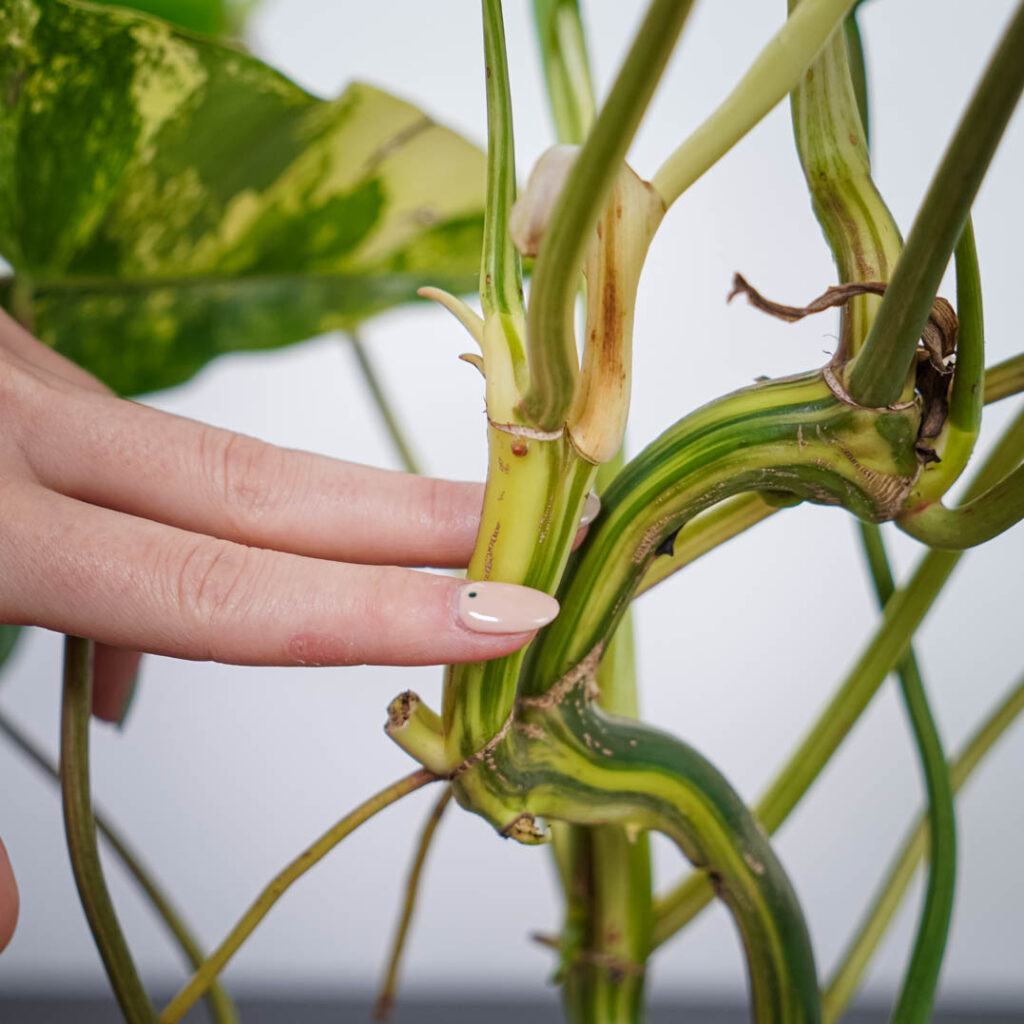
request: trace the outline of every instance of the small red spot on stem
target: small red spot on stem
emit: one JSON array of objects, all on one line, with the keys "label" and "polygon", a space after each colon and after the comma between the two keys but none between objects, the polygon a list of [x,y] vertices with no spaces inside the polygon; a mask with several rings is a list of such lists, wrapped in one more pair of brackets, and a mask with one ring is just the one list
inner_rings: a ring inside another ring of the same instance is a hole
[{"label": "small red spot on stem", "polygon": [[525,442],[517,441],[511,445],[511,451],[514,456],[522,457],[526,455],[528,451],[528,446]]}]

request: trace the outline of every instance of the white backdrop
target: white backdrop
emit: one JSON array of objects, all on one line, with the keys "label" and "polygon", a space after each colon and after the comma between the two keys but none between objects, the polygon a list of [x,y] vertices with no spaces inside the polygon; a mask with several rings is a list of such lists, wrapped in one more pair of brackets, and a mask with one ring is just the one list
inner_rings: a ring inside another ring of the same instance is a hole
[{"label": "white backdrop", "polygon": [[[410,767],[381,732],[385,705],[401,688],[412,687],[437,705],[441,670],[384,668],[260,670],[150,658],[127,729],[94,728],[95,789],[102,804],[131,834],[210,945],[218,941],[270,876],[344,811]],[[850,518],[838,510],[802,506],[733,542],[637,604],[645,715],[697,744],[752,800],[820,708],[876,621]],[[827,315],[791,327],[724,300],[734,269],[780,302],[805,302],[832,283],[832,266],[802,184],[784,104],[678,203],[651,255],[640,293],[632,441],[635,448],[690,409],[761,374],[778,375],[820,365],[835,342],[836,321]],[[254,17],[253,42],[258,52],[318,94],[333,95],[354,77],[387,86],[474,139],[484,135],[480,32],[475,3],[377,1],[373,4],[274,0]],[[442,825],[408,959],[409,989],[540,989],[553,964],[526,936],[558,925],[557,896],[546,852],[501,841],[480,821],[458,812]],[[920,799],[921,785],[900,706],[890,682],[778,839],[779,848],[805,906],[822,969],[830,967]],[[379,973],[413,836],[433,796],[419,793],[365,827],[288,894],[229,968],[227,980],[238,988],[369,988]],[[970,4],[889,0],[862,8],[870,63],[876,178],[904,231],[978,72],[1013,5],[1007,0]],[[396,462],[341,339],[327,336],[275,354],[223,357],[184,388],[150,397],[154,405],[284,444],[384,466]],[[988,761],[960,801],[961,882],[945,979],[946,995],[1024,999],[1020,937],[1024,913],[1018,854],[1024,839],[1024,729],[1016,728]],[[19,757],[0,743],[0,827],[22,885],[22,918],[14,943],[0,959],[0,989],[105,986],[73,889],[55,794]],[[921,634],[920,654],[946,742],[954,748],[1020,671],[1022,527],[966,559]],[[364,332],[426,466],[437,475],[480,479],[485,463],[481,381],[455,358],[467,342],[447,313],[424,307],[381,315]],[[632,152],[633,166],[646,175],[721,98],[781,20],[784,3],[735,2],[699,4]],[[985,285],[990,362],[1019,351],[1024,119],[1015,118],[978,201],[976,227]],[[723,911],[716,909],[657,957],[654,993],[738,994],[744,984],[738,942]],[[0,700],[41,740],[56,749],[60,638],[35,630],[6,675]],[[507,13],[521,176],[550,141],[526,1],[509,0]],[[177,957],[119,869],[110,867],[114,897],[147,977],[176,978]],[[600,88],[606,88],[641,6],[594,0],[585,4]],[[881,995],[897,984],[914,923],[916,894],[870,971],[869,988]],[[673,849],[657,845],[657,873],[667,882],[684,866]],[[917,544],[889,533],[902,572],[919,556]],[[986,413],[986,442],[1012,411],[1006,403]]]}]

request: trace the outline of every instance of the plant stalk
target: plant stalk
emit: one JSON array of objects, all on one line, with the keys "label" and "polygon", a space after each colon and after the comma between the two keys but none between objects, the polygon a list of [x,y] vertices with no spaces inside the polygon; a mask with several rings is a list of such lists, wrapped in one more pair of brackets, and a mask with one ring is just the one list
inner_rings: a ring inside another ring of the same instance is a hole
[{"label": "plant stalk", "polygon": [[438,779],[432,772],[420,769],[388,787],[366,801],[339,821],[289,864],[271,881],[217,949],[206,960],[188,983],[171,1001],[159,1016],[159,1024],[175,1024],[209,988],[219,973],[287,889],[325,856],[343,839],[370,818],[402,797]]},{"label": "plant stalk", "polygon": [[140,979],[107,889],[99,856],[91,798],[89,768],[89,728],[92,699],[93,641],[67,636],[64,645],[64,674],[61,722],[60,777],[67,844],[72,868],[83,909],[118,1003],[128,1024],[153,1024],[156,1018],[154,1009]]}]

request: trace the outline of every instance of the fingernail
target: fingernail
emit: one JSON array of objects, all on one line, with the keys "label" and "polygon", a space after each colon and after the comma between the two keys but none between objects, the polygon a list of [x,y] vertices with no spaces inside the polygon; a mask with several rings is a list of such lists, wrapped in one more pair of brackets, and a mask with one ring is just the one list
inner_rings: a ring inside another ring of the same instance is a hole
[{"label": "fingernail", "polygon": [[126,692],[116,723],[118,730],[123,729],[134,701],[138,686],[139,671],[137,670]]},{"label": "fingernail", "polygon": [[558,613],[559,606],[556,600],[543,592],[519,585],[493,582],[472,582],[464,585],[456,593],[456,612],[463,625],[472,631],[491,634],[507,634],[535,630],[552,621]]},{"label": "fingernail", "polygon": [[586,526],[595,520],[601,509],[601,501],[598,495],[594,492],[590,492],[587,497],[583,507],[579,522],[580,527]]}]

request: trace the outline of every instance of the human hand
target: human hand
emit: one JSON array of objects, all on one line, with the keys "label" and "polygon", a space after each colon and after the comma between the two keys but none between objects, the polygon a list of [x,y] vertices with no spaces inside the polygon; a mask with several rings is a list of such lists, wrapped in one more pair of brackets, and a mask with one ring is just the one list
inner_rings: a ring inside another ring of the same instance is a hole
[{"label": "human hand", "polygon": [[[0,622],[36,625],[96,640],[93,711],[100,718],[118,721],[131,690],[141,650],[182,658],[257,665],[437,664],[491,659],[517,650],[558,613],[557,601],[544,593],[511,584],[466,581],[397,566],[465,567],[474,545],[482,502],[482,486],[415,477],[280,448],[115,397],[93,377],[37,340],[0,311],[0,401],[6,424],[0,443],[0,480],[5,528],[0,538]],[[0,845],[0,949],[13,929],[18,900],[8,859]]]}]

